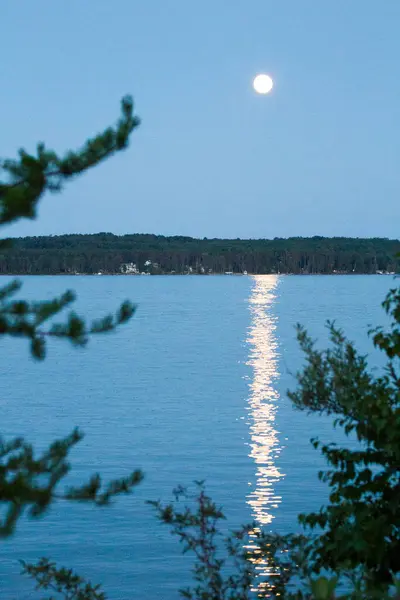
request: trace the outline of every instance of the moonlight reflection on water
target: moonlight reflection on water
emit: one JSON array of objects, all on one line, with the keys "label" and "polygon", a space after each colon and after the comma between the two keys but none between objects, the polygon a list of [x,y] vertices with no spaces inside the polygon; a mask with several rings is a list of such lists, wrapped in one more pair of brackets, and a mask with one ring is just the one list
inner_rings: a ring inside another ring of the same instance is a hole
[{"label": "moonlight reflection on water", "polygon": [[[279,277],[274,274],[264,276],[254,276],[254,281],[249,301],[249,307],[251,315],[251,324],[248,331],[249,358],[247,364],[253,369],[249,386],[248,411],[248,423],[250,431],[249,456],[254,460],[256,467],[255,483],[247,497],[255,522],[262,527],[268,526],[274,518],[274,511],[282,500],[275,492],[275,483],[284,476],[276,466],[275,461],[281,450],[278,433],[275,427],[275,418],[278,396],[274,384],[279,375],[278,370],[278,346],[275,334],[276,326],[276,318],[272,313],[271,308],[275,300]],[[257,569],[260,573],[260,577],[271,574],[265,559],[260,559]]]}]

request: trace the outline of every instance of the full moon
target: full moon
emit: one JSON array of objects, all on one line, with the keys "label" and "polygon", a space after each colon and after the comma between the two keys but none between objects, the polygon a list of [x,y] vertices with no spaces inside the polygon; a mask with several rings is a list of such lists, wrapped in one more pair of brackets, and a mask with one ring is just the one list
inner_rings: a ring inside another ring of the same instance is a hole
[{"label": "full moon", "polygon": [[254,90],[259,94],[268,94],[272,90],[273,86],[273,80],[269,75],[265,74],[259,74],[254,78],[253,83]]}]

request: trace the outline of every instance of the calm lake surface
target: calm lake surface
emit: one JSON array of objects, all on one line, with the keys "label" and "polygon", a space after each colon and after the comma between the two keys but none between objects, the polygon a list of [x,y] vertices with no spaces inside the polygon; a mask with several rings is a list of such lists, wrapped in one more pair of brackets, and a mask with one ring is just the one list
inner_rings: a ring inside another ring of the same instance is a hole
[{"label": "calm lake surface", "polygon": [[[180,555],[178,541],[156,521],[146,499],[169,499],[176,484],[190,485],[195,479],[206,479],[208,491],[224,506],[231,527],[256,519],[267,528],[285,532],[297,527],[296,514],[318,508],[326,499],[326,490],[317,479],[317,471],[324,463],[308,442],[314,434],[330,442],[333,438],[330,421],[294,411],[286,397],[286,390],[295,386],[293,374],[303,363],[295,338],[294,324],[301,322],[322,345],[328,340],[324,321],[334,318],[363,351],[370,351],[367,326],[386,323],[380,303],[393,283],[392,277],[373,276],[143,277],[38,277],[24,278],[24,296],[45,300],[71,287],[78,292],[77,312],[97,317],[111,310],[128,297],[139,305],[134,319],[116,333],[92,340],[84,351],[57,341],[50,345],[46,362],[38,365],[30,359],[26,342],[3,339],[1,351],[1,433],[7,438],[23,434],[40,449],[78,424],[87,435],[72,454],[73,470],[68,483],[78,483],[97,470],[107,478],[118,477],[140,466],[146,477],[134,495],[118,499],[113,507],[104,509],[59,503],[41,521],[22,521],[14,538],[0,544],[0,599],[36,598],[29,581],[20,577],[18,559],[30,561],[44,555],[72,567],[95,582],[101,582],[110,599],[177,599],[179,587],[186,583],[190,560]],[[379,366],[378,357],[372,353],[371,362]]]}]

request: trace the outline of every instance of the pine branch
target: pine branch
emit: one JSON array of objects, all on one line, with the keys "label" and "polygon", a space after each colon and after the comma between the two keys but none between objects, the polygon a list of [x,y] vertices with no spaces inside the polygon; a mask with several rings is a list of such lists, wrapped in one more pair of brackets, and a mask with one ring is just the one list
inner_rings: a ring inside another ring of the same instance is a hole
[{"label": "pine branch", "polygon": [[6,513],[4,518],[0,522],[0,537],[9,537],[14,531],[18,520],[22,515],[24,511],[28,510],[30,517],[37,518],[44,514],[55,500],[90,502],[98,506],[103,506],[110,503],[118,495],[132,493],[134,487],[142,481],[143,475],[141,471],[135,470],[127,477],[110,481],[103,487],[101,476],[97,474],[91,477],[88,482],[79,487],[69,488],[64,492],[58,493],[59,485],[69,472],[71,467],[68,458],[70,451],[82,440],[83,434],[76,428],[70,435],[51,444],[47,450],[37,457],[32,446],[20,437],[8,442],[0,440],[0,504],[4,506]]},{"label": "pine branch", "polygon": [[94,586],[88,581],[76,574],[72,569],[68,569],[64,567],[58,568],[56,564],[43,557],[36,564],[29,564],[24,561],[20,561],[22,568],[22,574],[28,576],[36,582],[36,590],[50,590],[63,597],[64,600],[106,600],[106,596],[101,590],[101,585]]},{"label": "pine branch", "polygon": [[128,146],[130,134],[139,126],[140,122],[139,118],[133,114],[133,99],[127,95],[121,102],[122,114],[115,128],[109,128],[88,141],[81,149],[75,152],[67,152],[62,158],[53,151],[47,149],[43,143],[38,144],[36,155],[30,154],[23,149],[19,150],[19,159],[13,160],[3,160],[0,167],[5,173],[6,181],[0,182],[0,225],[11,223],[21,218],[35,219],[36,215],[36,208],[39,200],[46,191],[53,192],[61,191],[65,182],[102,162],[117,152],[123,150]]},{"label": "pine branch", "polygon": [[[20,517],[26,509],[31,517],[40,517],[55,500],[85,501],[100,505],[108,504],[116,496],[123,493],[129,494],[142,478],[142,474],[138,469],[127,477],[110,482],[103,486],[99,475],[95,475],[86,483],[78,488],[67,490],[64,494],[58,491],[59,485],[70,470],[68,459],[69,452],[83,437],[77,428],[70,436],[55,442],[37,458],[32,446],[23,439],[19,438],[6,442],[0,438],[0,504],[4,509],[4,515],[0,522],[0,536],[7,537],[13,533]],[[35,218],[37,203],[46,191],[55,192],[60,191],[66,181],[80,174],[127,147],[131,132],[139,125],[139,120],[133,113],[133,100],[129,97],[122,99],[122,115],[114,128],[110,128],[91,139],[77,152],[68,152],[63,158],[45,148],[44,144],[38,144],[36,156],[30,155],[22,149],[17,160],[4,160],[1,165],[7,181],[0,183],[0,225],[12,222],[22,217]],[[118,326],[127,322],[134,315],[135,307],[129,302],[123,303],[115,315],[109,315],[89,323],[71,311],[65,322],[54,323],[54,318],[75,301],[75,295],[71,290],[49,301],[28,301],[14,298],[21,289],[20,281],[13,281],[0,288],[0,335],[24,338],[29,340],[32,356],[39,360],[45,359],[47,340],[55,338],[69,340],[74,346],[84,346],[92,335],[114,331]]]},{"label": "pine branch", "polygon": [[20,282],[14,281],[0,289],[0,336],[22,337],[30,340],[32,356],[38,360],[44,360],[46,352],[46,338],[68,339],[74,346],[84,346],[92,335],[114,331],[117,327],[127,322],[133,315],[136,307],[129,302],[123,303],[115,315],[109,315],[94,321],[88,325],[84,319],[72,312],[65,323],[52,323],[48,330],[42,327],[75,301],[75,295],[71,290],[67,291],[61,296],[50,301],[30,302],[19,300],[10,301],[10,297],[20,290],[21,286]]}]

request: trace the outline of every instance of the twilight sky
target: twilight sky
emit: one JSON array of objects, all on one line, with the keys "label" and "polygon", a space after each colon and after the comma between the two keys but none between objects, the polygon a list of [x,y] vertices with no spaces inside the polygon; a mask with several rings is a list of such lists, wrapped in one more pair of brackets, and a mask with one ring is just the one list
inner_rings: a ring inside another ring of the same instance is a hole
[{"label": "twilight sky", "polygon": [[[116,233],[138,232],[216,237],[281,237],[300,235],[399,236],[400,210],[400,0],[150,0],[3,0],[1,4],[1,118],[0,157],[12,157],[21,145],[31,151],[40,140],[59,151],[80,146],[85,139],[115,121],[119,114],[119,99],[126,93],[133,94],[142,123],[127,151],[68,185],[64,194],[45,197],[38,222],[21,222],[5,233],[15,235],[30,235],[109,231]],[[257,96],[252,89],[252,78],[259,72],[269,73],[276,83],[270,96]]]}]

